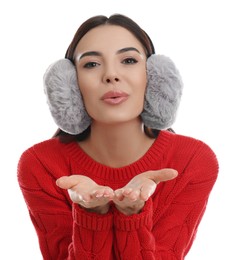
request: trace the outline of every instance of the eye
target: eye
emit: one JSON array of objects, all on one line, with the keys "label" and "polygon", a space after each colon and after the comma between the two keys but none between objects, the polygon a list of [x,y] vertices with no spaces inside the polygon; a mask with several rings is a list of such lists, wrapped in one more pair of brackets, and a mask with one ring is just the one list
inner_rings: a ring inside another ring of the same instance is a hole
[{"label": "eye", "polygon": [[99,64],[95,62],[87,62],[86,65],[85,63],[83,67],[85,68],[89,68],[87,69],[93,68],[99,66]]},{"label": "eye", "polygon": [[122,63],[125,64],[134,64],[138,62],[136,59],[132,58],[127,58],[123,60]]}]

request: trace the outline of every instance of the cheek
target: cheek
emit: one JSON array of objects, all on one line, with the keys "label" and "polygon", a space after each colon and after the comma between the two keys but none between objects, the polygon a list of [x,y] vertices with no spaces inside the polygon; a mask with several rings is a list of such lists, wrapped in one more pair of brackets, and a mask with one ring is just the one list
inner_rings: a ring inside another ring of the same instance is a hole
[{"label": "cheek", "polygon": [[[91,90],[90,92],[87,85],[83,84],[81,80],[78,80],[78,84],[82,97],[84,105],[89,115],[88,108],[89,108],[89,104],[91,101],[89,99],[89,92],[91,93]],[[93,95],[90,95],[90,99],[91,97]]]},{"label": "cheek", "polygon": [[82,79],[82,78],[78,80],[78,82],[79,86],[83,100],[84,105],[88,114],[93,118],[94,114],[95,111],[96,113],[97,107],[96,108],[97,103],[97,98],[98,94],[95,87],[90,87],[95,85],[94,84],[93,82],[93,85],[91,79]]},{"label": "cheek", "polygon": [[147,77],[145,71],[140,71],[138,75],[136,75],[134,84],[132,85],[134,86],[133,93],[135,98],[133,104],[132,102],[133,107],[133,111],[135,111],[138,115],[143,111],[145,95],[146,88],[147,82]]},{"label": "cheek", "polygon": [[89,97],[90,96],[92,96],[93,91],[90,86],[92,86],[93,85],[91,81],[91,78],[87,77],[78,76],[78,80],[77,78],[79,88],[81,93],[85,103]]},{"label": "cheek", "polygon": [[80,89],[82,96],[85,107],[88,112],[90,106],[91,107],[92,107],[94,103],[93,96],[94,98],[93,92],[87,88],[85,87],[87,86],[82,86]]},{"label": "cheek", "polygon": [[138,86],[139,94],[143,99],[144,97],[147,85],[147,76],[146,72],[141,71],[143,72],[141,73],[139,73],[137,78],[136,76],[136,85]]},{"label": "cheek", "polygon": [[139,95],[141,95],[140,100],[141,98],[141,106],[140,104],[141,108],[141,113],[144,107],[144,104],[145,96],[147,85],[147,76],[146,71],[142,77],[141,86],[142,86],[141,90],[141,94]]}]

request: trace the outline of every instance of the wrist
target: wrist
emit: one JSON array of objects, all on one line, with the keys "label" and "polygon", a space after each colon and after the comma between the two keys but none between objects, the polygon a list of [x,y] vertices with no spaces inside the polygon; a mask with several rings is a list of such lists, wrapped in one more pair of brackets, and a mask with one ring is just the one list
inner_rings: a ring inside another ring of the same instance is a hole
[{"label": "wrist", "polygon": [[128,206],[126,207],[122,207],[116,204],[115,205],[116,209],[123,214],[129,216],[134,214],[138,214],[141,213],[142,210],[145,204],[144,200],[143,202],[137,205]]},{"label": "wrist", "polygon": [[103,214],[107,214],[109,210],[110,206],[109,204],[105,204],[107,205],[98,206],[91,208],[87,208],[83,206],[79,205],[79,206],[88,212],[92,213]]}]

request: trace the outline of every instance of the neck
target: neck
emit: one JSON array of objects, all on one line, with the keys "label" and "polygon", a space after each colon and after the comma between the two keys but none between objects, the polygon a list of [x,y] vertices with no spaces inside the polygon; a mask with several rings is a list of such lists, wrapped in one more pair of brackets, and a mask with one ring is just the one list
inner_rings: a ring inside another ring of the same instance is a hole
[{"label": "neck", "polygon": [[121,167],[129,164],[137,160],[144,155],[149,148],[152,144],[154,140],[147,137],[143,130],[143,126],[141,121],[139,119],[129,122],[122,123],[116,124],[110,124],[110,125],[93,122],[91,126],[91,133],[89,138],[85,141],[80,143],[80,145],[85,152],[91,157],[95,160],[101,163],[111,167]]}]

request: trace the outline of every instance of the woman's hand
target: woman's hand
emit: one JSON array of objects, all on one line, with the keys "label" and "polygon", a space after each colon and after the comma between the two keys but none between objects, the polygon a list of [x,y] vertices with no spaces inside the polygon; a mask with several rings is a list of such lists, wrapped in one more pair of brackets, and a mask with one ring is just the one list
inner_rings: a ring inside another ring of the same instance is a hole
[{"label": "woman's hand", "polygon": [[106,214],[109,209],[109,202],[113,199],[114,195],[113,191],[110,187],[104,186],[99,185],[87,176],[79,175],[72,175],[70,176],[65,176],[58,179],[56,183],[59,187],[63,189],[67,189],[70,197],[73,202],[78,204],[82,207],[87,209],[86,210],[90,212],[94,212],[102,214]]},{"label": "woman's hand", "polygon": [[63,189],[67,189],[71,199],[73,202],[78,204],[90,212],[95,212],[101,214],[105,214],[108,212],[110,205],[110,201],[112,200],[119,211],[126,215],[130,215],[139,213],[143,207],[145,203],[154,192],[158,183],[163,181],[167,181],[175,178],[178,174],[176,170],[170,169],[161,169],[163,170],[152,171],[148,171],[140,174],[134,177],[127,185],[122,188],[118,189],[114,192],[110,187],[99,185],[87,176],[80,175],[76,175],[66,176],[60,178],[55,182],[59,187]]},{"label": "woman's hand", "polygon": [[126,215],[130,215],[139,213],[143,207],[145,203],[154,192],[158,183],[164,181],[172,180],[178,175],[177,171],[172,169],[161,169],[163,170],[149,171],[145,172],[138,175],[133,178],[127,185],[120,189],[115,190],[115,196],[113,200],[117,209],[121,212]]}]

